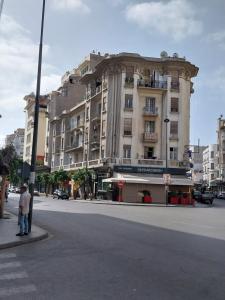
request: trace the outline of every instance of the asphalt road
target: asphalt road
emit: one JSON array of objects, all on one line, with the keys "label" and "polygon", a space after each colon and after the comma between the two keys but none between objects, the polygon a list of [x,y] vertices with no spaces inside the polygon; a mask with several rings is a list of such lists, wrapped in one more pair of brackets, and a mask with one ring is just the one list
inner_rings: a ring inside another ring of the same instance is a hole
[{"label": "asphalt road", "polygon": [[[109,299],[122,300],[131,299],[144,300],[216,300],[225,300],[225,201],[218,199],[212,207],[201,205],[195,208],[135,207],[92,204],[70,201],[36,198],[34,205],[34,222],[50,232],[51,237],[47,240],[11,249],[0,251],[0,299],[46,299],[105,300]],[[8,209],[14,212],[19,197],[15,195],[9,199]]]}]

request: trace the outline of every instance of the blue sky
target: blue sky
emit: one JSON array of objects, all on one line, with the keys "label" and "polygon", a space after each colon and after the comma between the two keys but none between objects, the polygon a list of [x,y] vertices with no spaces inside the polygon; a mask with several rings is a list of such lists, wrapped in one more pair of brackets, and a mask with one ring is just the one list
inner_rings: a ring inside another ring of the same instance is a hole
[{"label": "blue sky", "polygon": [[[76,67],[86,55],[93,50],[103,53],[136,52],[142,55],[159,57],[161,51],[166,50],[171,56],[175,51],[200,68],[198,77],[194,79],[195,92],[191,100],[191,144],[196,144],[199,137],[203,145],[216,142],[216,131],[217,119],[221,114],[225,114],[225,23],[224,18],[225,0],[164,0],[158,1],[136,0],[46,0],[46,15],[44,37],[42,92],[46,93],[59,86],[61,77],[66,71]],[[38,47],[40,31],[40,23],[42,0],[5,0],[2,17],[0,23],[0,113],[2,117],[0,121],[0,144],[3,142],[5,135],[13,132],[17,127],[24,127],[23,96],[35,90],[36,80]]]}]

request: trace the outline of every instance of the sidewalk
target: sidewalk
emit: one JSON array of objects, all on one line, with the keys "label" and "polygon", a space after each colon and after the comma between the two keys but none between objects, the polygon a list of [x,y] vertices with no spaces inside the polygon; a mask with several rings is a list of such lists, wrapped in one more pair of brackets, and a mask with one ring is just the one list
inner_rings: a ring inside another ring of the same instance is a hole
[{"label": "sidewalk", "polygon": [[102,204],[107,205],[113,205],[130,206],[142,206],[159,207],[193,207],[193,205],[180,205],[168,204],[168,205],[160,203],[139,203],[121,202],[109,200],[95,199],[91,200],[89,199],[83,200],[85,199],[79,199],[73,200],[75,199],[70,199],[70,201],[72,201],[82,203]]},{"label": "sidewalk", "polygon": [[36,241],[41,240],[48,237],[48,232],[34,225],[32,225],[32,232],[27,236],[19,237],[15,234],[19,232],[19,227],[17,224],[17,217],[5,211],[5,215],[4,219],[0,219],[0,249],[3,249],[12,247],[29,243]]}]

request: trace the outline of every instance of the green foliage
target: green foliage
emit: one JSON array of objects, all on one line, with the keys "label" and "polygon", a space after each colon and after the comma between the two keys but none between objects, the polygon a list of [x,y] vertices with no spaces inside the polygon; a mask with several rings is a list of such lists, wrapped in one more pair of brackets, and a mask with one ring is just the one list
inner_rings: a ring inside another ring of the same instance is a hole
[{"label": "green foliage", "polygon": [[[23,162],[22,160],[16,157],[10,162],[10,165],[9,174],[8,178],[11,184],[16,185],[18,185],[21,181],[22,168]],[[20,175],[19,172],[19,168],[20,170]]]},{"label": "green foliage", "polygon": [[89,178],[92,174],[93,173],[89,170],[85,168],[81,168],[83,169],[78,169],[72,177],[72,178],[74,181],[76,183],[80,185],[84,184],[88,177]]},{"label": "green foliage", "polygon": [[3,175],[8,175],[10,174],[10,170],[13,160],[17,159],[17,154],[16,156],[15,148],[11,145],[10,145],[0,150],[0,174]]}]

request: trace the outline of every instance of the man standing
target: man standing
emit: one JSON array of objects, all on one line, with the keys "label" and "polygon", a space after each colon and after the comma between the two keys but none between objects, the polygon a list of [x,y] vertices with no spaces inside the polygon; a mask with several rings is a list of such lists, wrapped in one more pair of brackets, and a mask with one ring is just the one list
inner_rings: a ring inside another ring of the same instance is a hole
[{"label": "man standing", "polygon": [[19,218],[20,232],[15,236],[21,236],[28,235],[28,219],[29,207],[31,196],[28,192],[27,190],[27,186],[23,185],[20,189],[20,193],[19,208]]}]

